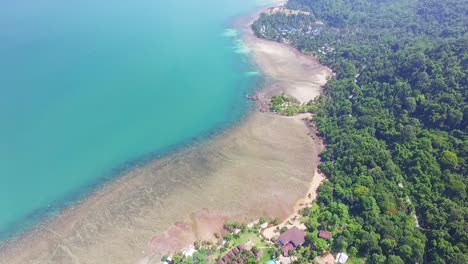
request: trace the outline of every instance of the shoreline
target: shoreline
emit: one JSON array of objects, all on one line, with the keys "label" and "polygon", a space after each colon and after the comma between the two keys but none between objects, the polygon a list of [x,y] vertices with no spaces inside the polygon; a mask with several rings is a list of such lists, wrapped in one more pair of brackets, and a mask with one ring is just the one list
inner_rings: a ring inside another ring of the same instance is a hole
[{"label": "shoreline", "polygon": [[[6,248],[6,253],[0,248],[0,263],[37,263],[36,258],[52,263],[95,263],[106,259],[113,263],[127,263],[127,259],[135,263],[154,263],[159,261],[158,255],[185,247],[189,241],[211,239],[215,229],[220,229],[227,219],[246,221],[262,214],[276,214],[284,218],[293,215],[300,206],[301,193],[285,198],[287,192],[301,188],[309,193],[313,190],[315,175],[310,179],[310,171],[318,166],[318,154],[323,146],[318,138],[311,139],[307,134],[308,129],[300,117],[282,117],[274,114],[255,112],[235,126],[207,141],[206,146],[192,146],[173,155],[166,156],[141,167],[137,167],[127,174],[110,182],[79,203],[67,209],[55,219],[39,225],[30,233],[21,238],[18,244]],[[259,39],[244,32],[250,30],[250,23],[241,25],[242,37],[252,51],[253,61],[268,79],[266,87],[257,92],[269,95],[284,91],[304,95],[301,101],[308,97],[320,94],[320,81],[329,69],[321,65],[313,58],[283,44]],[[258,196],[251,193],[253,189],[244,190],[246,177],[241,173],[258,178],[254,183],[268,185],[264,188],[272,192]],[[288,86],[290,80],[305,73],[303,64],[315,67],[306,67],[308,76],[320,67],[321,72],[316,80],[295,82],[293,86]],[[297,58],[292,63],[301,67],[286,64],[278,68],[278,61],[271,61],[268,57],[279,50],[286,54],[279,59],[279,63],[291,62],[290,58]],[[148,222],[161,218],[168,208],[174,208],[169,218],[177,221],[161,220],[164,227]],[[162,185],[167,185],[161,198],[156,199],[151,195]],[[103,255],[110,250],[117,250],[126,248],[113,258]],[[201,179],[193,179],[183,174],[200,171]],[[304,92],[304,84],[317,84],[313,91]],[[174,196],[179,191],[189,190],[195,193],[184,198],[182,194]],[[241,199],[249,194],[249,205],[240,205]],[[267,8],[263,8],[248,17],[253,19]],[[225,199],[221,205],[211,200],[217,198]],[[292,77],[286,72],[281,67],[291,68]],[[280,146],[271,146],[278,140],[284,140]],[[106,241],[111,234],[116,236],[115,241]],[[231,206],[240,206],[240,209],[226,211]],[[161,208],[156,212],[143,211],[152,208]],[[190,198],[200,201],[186,205]],[[235,193],[230,196],[225,193],[232,191],[229,187],[234,188]],[[276,205],[266,205],[272,198]],[[294,157],[284,161],[292,152]],[[153,178],[157,176],[165,176],[161,180]],[[122,216],[118,213],[123,211],[129,214]],[[182,174],[180,178],[167,177]],[[114,219],[115,224],[104,221]],[[226,184],[227,176],[233,177]],[[119,197],[126,200],[116,202]],[[279,74],[281,78],[275,78],[275,74]],[[292,184],[286,188],[282,184]],[[202,205],[199,209],[193,204]],[[237,23],[246,23],[242,19]],[[260,201],[250,201],[256,198]]]},{"label": "shoreline", "polygon": [[[248,98],[255,101],[258,100],[262,103],[274,96],[285,94],[298,100],[301,104],[305,104],[321,94],[322,88],[334,74],[332,70],[324,65],[320,64],[319,59],[307,54],[303,53],[287,43],[281,43],[256,37],[251,27],[253,23],[261,14],[273,9],[283,7],[287,0],[277,0],[274,5],[269,6],[262,8],[251,14],[238,19],[234,24],[236,28],[240,30],[243,40],[251,51],[252,60],[257,69],[261,70],[266,80],[265,86]],[[261,111],[264,109],[261,105],[257,110]],[[282,67],[289,69],[282,71]],[[273,60],[270,60],[271,57],[277,57]],[[310,72],[313,76],[307,76]]]}]

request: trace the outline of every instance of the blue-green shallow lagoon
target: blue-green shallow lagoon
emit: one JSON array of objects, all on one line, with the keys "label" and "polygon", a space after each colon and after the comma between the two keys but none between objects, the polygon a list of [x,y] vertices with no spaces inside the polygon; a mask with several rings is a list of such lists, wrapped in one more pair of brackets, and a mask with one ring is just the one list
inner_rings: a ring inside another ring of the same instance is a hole
[{"label": "blue-green shallow lagoon", "polygon": [[52,215],[60,208],[80,198],[134,162],[160,155],[235,123],[245,114],[249,106],[245,98],[258,80],[249,62],[247,52],[233,30],[226,30],[233,18],[252,10],[259,2],[251,0],[175,0],[171,1],[149,0],[126,1],[122,0],[16,0],[0,3],[0,241],[24,231],[43,217]]}]

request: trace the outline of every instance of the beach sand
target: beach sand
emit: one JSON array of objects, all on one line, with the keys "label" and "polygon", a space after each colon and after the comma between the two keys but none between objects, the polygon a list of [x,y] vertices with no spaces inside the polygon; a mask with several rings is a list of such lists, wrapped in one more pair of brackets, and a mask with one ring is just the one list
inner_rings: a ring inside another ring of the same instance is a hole
[{"label": "beach sand", "polygon": [[[269,113],[254,112],[238,125],[202,143],[193,145],[183,150],[134,169],[118,178],[73,207],[65,210],[57,217],[47,222],[42,223],[19,239],[0,248],[0,264],[53,263],[113,263],[159,263],[161,256],[178,250],[197,240],[207,240],[213,238],[213,233],[219,231],[226,220],[238,220],[248,222],[262,215],[276,216],[285,218],[291,214],[298,200],[304,197],[310,190],[314,175],[319,162],[318,155],[322,148],[320,140],[310,135],[315,133],[302,120],[303,116],[285,117]],[[255,38],[247,25],[255,16],[238,21],[239,26],[258,66],[267,76],[266,87],[260,92],[270,95],[285,93],[306,103],[320,93],[320,89],[332,72],[313,58],[301,54],[288,46]]]},{"label": "beach sand", "polygon": [[266,76],[270,77],[272,82],[270,86],[262,91],[267,96],[284,94],[296,98],[302,103],[307,103],[319,95],[321,91],[321,87],[326,83],[331,76],[331,70],[318,63],[313,57],[307,56],[292,48],[280,43],[257,39],[250,34],[246,39],[249,46],[252,50],[254,59],[260,69],[262,69]]}]

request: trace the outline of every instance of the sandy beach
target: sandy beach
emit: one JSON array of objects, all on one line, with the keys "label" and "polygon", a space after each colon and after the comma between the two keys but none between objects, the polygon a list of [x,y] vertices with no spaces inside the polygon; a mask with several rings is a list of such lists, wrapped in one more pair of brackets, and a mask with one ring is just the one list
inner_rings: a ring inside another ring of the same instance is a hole
[{"label": "sandy beach", "polygon": [[[210,240],[227,219],[248,222],[262,215],[278,216],[284,219],[292,213],[299,200],[317,188],[321,180],[320,176],[314,176],[319,162],[318,155],[323,147],[321,142],[303,120],[304,116],[285,117],[270,113],[263,113],[255,111],[235,126],[199,144],[195,144],[183,150],[134,169],[118,178],[73,207],[65,210],[56,218],[41,224],[19,239],[0,248],[0,264],[53,263],[113,263],[159,263],[161,256],[178,250],[197,240]],[[258,13],[235,22],[236,26],[242,33],[245,44],[249,47],[254,61],[267,78],[265,88],[258,92],[266,96],[285,94],[292,96],[305,103],[319,95],[321,88],[332,74],[330,69],[322,65],[314,58],[304,55],[285,45],[256,38],[252,33],[249,25]]]}]

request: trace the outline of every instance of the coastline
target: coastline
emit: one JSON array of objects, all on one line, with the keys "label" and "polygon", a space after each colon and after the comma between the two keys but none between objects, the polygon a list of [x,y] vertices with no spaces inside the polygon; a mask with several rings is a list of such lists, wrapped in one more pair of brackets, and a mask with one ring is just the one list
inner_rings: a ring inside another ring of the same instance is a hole
[{"label": "coastline", "polygon": [[[247,222],[263,214],[288,218],[305,202],[298,202],[304,195],[315,191],[318,174],[313,175],[319,163],[318,155],[324,147],[318,138],[311,139],[309,128],[305,126],[301,116],[284,117],[269,113],[254,112],[236,127],[231,128],[203,144],[194,146],[135,169],[103,187],[82,202],[66,210],[57,218],[40,225],[16,243],[0,250],[0,263],[157,263],[162,255],[182,248],[196,240],[209,240],[228,218]],[[317,96],[331,74],[329,69],[319,64],[317,60],[283,44],[259,39],[251,34],[250,24],[265,8],[237,22],[236,26],[241,31],[245,43],[251,50],[253,59],[258,67],[267,77],[266,87],[258,92],[268,97],[277,94],[285,93],[305,102]]]}]

